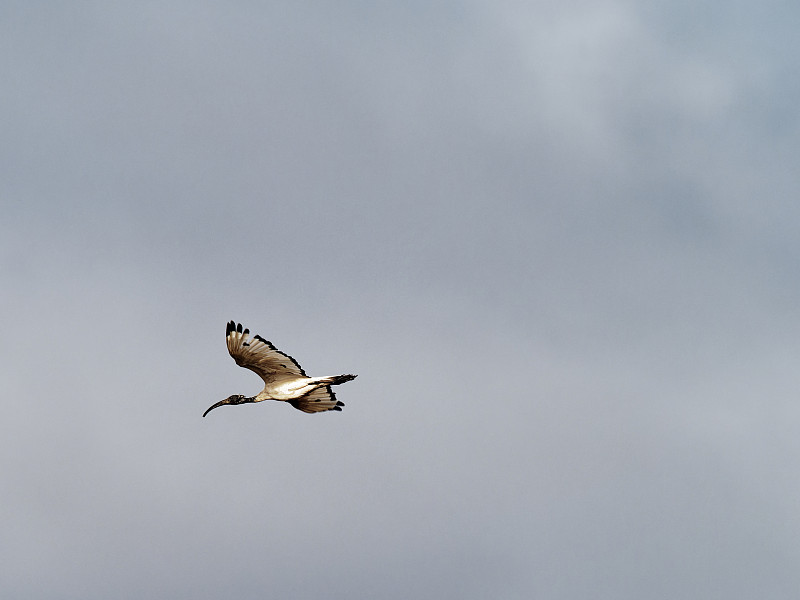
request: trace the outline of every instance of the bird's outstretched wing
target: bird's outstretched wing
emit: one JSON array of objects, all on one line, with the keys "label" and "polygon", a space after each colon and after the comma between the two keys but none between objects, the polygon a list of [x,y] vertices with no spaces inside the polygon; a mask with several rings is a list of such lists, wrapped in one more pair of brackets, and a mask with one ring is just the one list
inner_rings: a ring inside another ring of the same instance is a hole
[{"label": "bird's outstretched wing", "polygon": [[248,340],[249,332],[248,328],[243,330],[242,325],[231,321],[227,324],[226,333],[226,341],[229,352],[237,365],[251,370],[260,376],[267,384],[286,379],[292,379],[308,376],[294,358],[277,350],[270,342],[257,335]]},{"label": "bird's outstretched wing", "polygon": [[336,400],[336,397],[330,386],[322,386],[297,399],[288,401],[293,407],[307,413],[312,413],[332,410],[337,411],[341,411],[344,403]]}]

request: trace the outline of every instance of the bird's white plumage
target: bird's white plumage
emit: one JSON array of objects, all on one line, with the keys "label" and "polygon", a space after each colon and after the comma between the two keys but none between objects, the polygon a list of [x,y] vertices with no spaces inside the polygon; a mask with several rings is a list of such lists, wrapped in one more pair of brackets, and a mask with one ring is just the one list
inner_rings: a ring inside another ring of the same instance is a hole
[{"label": "bird's white plumage", "polygon": [[333,410],[341,410],[342,403],[337,401],[331,386],[355,379],[355,375],[344,375],[320,377],[309,377],[294,358],[276,349],[272,343],[259,336],[249,337],[249,330],[231,321],[226,329],[226,341],[229,353],[238,365],[253,371],[261,377],[265,384],[264,389],[252,400],[257,402],[269,399],[286,401],[299,410],[309,413]]}]

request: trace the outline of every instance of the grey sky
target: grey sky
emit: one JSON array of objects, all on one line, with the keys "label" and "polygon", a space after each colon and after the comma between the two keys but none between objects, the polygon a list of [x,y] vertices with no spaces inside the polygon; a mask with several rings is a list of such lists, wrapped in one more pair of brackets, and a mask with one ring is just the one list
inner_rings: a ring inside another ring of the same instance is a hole
[{"label": "grey sky", "polygon": [[[798,8],[786,2],[508,2],[187,3],[5,2],[0,5],[0,260],[3,312],[0,525],[0,592],[8,598],[507,598],[511,599],[796,598],[798,593],[800,279]],[[202,411],[232,393],[256,394],[261,380],[235,365],[225,350],[224,326],[232,318],[270,340],[314,374],[359,373],[338,391],[346,410],[309,416],[277,402]]]}]

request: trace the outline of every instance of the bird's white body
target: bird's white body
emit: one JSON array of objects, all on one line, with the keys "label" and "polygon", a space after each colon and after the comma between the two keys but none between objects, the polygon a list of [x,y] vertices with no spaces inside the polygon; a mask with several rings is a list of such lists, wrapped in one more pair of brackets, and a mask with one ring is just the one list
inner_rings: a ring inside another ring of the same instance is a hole
[{"label": "bird's white body", "polygon": [[254,398],[256,402],[270,399],[283,401],[300,398],[316,389],[321,385],[330,385],[336,376],[328,376],[326,377],[310,377],[299,378],[275,384],[266,383],[263,390]]},{"label": "bird's white body", "polygon": [[331,387],[354,379],[356,375],[343,375],[319,377],[309,377],[292,357],[278,350],[268,341],[258,335],[249,340],[249,330],[232,321],[227,324],[226,339],[228,351],[238,365],[251,370],[260,376],[264,382],[264,389],[254,397],[235,395],[216,404],[207,410],[206,414],[215,407],[226,404],[237,404],[270,400],[286,401],[299,410],[310,413],[333,410],[340,411],[344,403],[337,401]]}]

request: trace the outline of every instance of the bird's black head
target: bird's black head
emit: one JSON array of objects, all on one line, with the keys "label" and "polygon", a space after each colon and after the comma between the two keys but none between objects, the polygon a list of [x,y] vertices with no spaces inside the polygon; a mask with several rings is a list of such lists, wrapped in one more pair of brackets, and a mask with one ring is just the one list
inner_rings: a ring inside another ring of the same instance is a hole
[{"label": "bird's black head", "polygon": [[250,402],[254,402],[254,397],[246,397],[242,395],[236,394],[238,395],[232,395],[225,399],[213,405],[207,409],[203,415],[204,417],[212,410],[220,406],[227,405],[236,405]]}]

